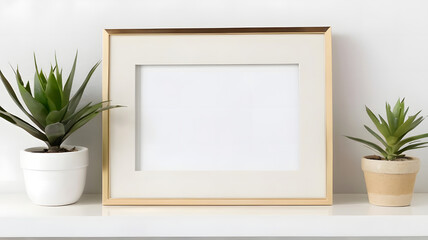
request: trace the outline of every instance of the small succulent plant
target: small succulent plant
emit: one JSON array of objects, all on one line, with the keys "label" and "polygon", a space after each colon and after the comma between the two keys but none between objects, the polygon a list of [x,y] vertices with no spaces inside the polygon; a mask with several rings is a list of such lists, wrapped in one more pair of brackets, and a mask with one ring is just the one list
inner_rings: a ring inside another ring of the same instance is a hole
[{"label": "small succulent plant", "polygon": [[379,118],[366,106],[366,112],[382,136],[383,138],[369,127],[365,125],[364,126],[368,132],[374,136],[383,146],[382,147],[372,142],[358,138],[347,136],[348,138],[361,143],[374,150],[381,155],[384,160],[395,160],[407,157],[403,154],[409,150],[410,150],[428,147],[428,142],[420,142],[421,139],[428,137],[428,133],[417,135],[410,137],[404,138],[407,134],[419,125],[425,118],[421,116],[418,117],[421,111],[418,112],[414,115],[406,117],[409,107],[405,108],[404,97],[401,101],[399,98],[392,111],[390,104],[386,103],[386,113],[387,121],[379,114]]},{"label": "small succulent plant", "polygon": [[76,67],[77,57],[77,52],[70,73],[64,84],[62,72],[59,68],[56,56],[55,57],[55,65],[51,67],[46,76],[41,68],[39,72],[35,55],[34,54],[35,72],[33,87],[32,91],[30,87],[29,81],[24,84],[18,68],[14,69],[15,76],[19,91],[26,108],[21,103],[6,77],[0,72],[0,78],[10,96],[16,104],[34,124],[33,125],[15,115],[10,113],[0,106],[0,117],[13,124],[23,129],[36,138],[45,142],[48,147],[47,152],[58,152],[67,151],[67,149],[61,148],[61,144],[73,133],[92,119],[100,112],[113,108],[120,107],[119,105],[111,105],[107,102],[100,102],[95,104],[89,103],[78,109],[78,107],[84,91],[92,75],[101,62],[98,62],[94,65],[87,75],[85,80],[72,97],[71,92]]}]

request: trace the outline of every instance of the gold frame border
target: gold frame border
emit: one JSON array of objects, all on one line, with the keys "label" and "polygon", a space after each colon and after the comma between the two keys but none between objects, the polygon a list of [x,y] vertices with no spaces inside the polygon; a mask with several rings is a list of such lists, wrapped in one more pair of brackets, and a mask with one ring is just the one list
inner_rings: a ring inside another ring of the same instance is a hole
[{"label": "gold frame border", "polygon": [[163,29],[105,29],[103,32],[103,48],[102,95],[103,101],[109,100],[109,88],[110,40],[110,35],[149,34],[249,34],[323,34],[325,41],[325,85],[326,97],[325,101],[326,111],[326,198],[197,198],[187,199],[179,198],[111,198],[110,191],[109,150],[109,110],[102,112],[102,204],[105,205],[333,205],[333,131],[332,98],[332,54],[331,31],[331,27],[270,27],[268,28],[197,28]]}]

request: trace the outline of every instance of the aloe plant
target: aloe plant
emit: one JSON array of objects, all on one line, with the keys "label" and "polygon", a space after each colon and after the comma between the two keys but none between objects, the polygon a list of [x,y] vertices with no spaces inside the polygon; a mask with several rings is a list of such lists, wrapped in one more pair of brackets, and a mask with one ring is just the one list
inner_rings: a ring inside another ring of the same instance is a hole
[{"label": "aloe plant", "polygon": [[425,118],[421,116],[418,117],[421,111],[417,112],[415,115],[409,116],[406,118],[409,108],[405,108],[404,97],[401,101],[399,98],[392,111],[390,104],[386,103],[386,120],[380,115],[376,116],[366,105],[366,112],[382,136],[381,136],[369,127],[364,125],[365,129],[379,141],[384,146],[382,147],[372,142],[358,138],[347,136],[348,138],[361,143],[377,152],[386,160],[395,160],[406,157],[404,153],[409,150],[410,150],[428,147],[428,142],[420,142],[421,139],[428,137],[428,133],[413,136],[405,138],[406,135],[420,124]]},{"label": "aloe plant", "polygon": [[51,67],[47,75],[37,66],[36,56],[34,55],[35,72],[33,86],[33,90],[31,90],[29,81],[24,84],[18,68],[13,69],[18,87],[19,92],[26,107],[21,102],[3,73],[0,70],[0,78],[11,98],[16,104],[33,123],[34,125],[5,110],[4,108],[0,106],[0,117],[13,124],[23,129],[34,137],[43,141],[48,147],[47,152],[53,152],[68,151],[60,146],[69,136],[92,119],[101,112],[109,109],[119,107],[118,105],[109,105],[108,101],[93,104],[89,103],[78,109],[78,107],[84,91],[91,77],[101,62],[96,63],[89,72],[82,84],[72,97],[71,91],[76,68],[77,56],[77,52],[70,73],[63,85],[63,76],[62,72],[59,68],[56,56],[55,57],[55,65]]}]

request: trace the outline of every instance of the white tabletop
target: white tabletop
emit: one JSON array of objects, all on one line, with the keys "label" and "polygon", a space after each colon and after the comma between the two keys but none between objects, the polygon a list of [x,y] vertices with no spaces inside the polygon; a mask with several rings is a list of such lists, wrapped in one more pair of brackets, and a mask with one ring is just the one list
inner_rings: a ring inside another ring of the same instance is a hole
[{"label": "white tabletop", "polygon": [[43,207],[32,204],[25,195],[12,194],[8,195],[1,194],[0,199],[0,237],[198,237],[253,236],[402,236],[428,236],[428,194],[416,194],[411,207],[379,207],[368,204],[366,195],[360,194],[344,194],[334,195],[334,206],[244,206],[240,207],[232,206],[146,206],[116,206],[102,207],[100,195],[84,195],[77,204],[61,207]]}]

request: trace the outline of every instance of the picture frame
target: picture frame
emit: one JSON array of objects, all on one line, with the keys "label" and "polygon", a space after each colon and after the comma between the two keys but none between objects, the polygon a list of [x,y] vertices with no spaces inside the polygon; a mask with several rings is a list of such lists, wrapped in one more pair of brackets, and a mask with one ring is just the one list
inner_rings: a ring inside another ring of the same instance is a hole
[{"label": "picture frame", "polygon": [[165,29],[105,29],[103,35],[103,101],[111,100],[127,106],[116,111],[105,111],[102,116],[103,148],[102,187],[102,205],[332,205],[332,48],[330,27],[273,27],[267,28],[209,28]]}]

